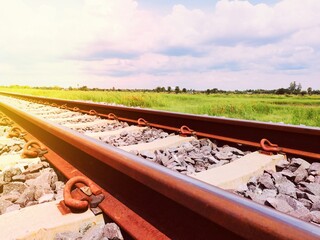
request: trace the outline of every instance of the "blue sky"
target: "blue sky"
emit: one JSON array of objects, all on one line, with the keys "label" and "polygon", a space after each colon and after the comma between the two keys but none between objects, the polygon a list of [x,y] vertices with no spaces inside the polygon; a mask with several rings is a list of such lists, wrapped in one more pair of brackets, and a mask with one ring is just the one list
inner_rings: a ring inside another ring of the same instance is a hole
[{"label": "blue sky", "polygon": [[71,0],[67,1],[59,0],[14,0],[8,1],[0,0],[0,85],[62,86],[67,87],[83,86],[105,88],[154,88],[158,86],[177,86],[195,89],[216,88],[230,90],[256,89],[260,88],[271,89],[286,87],[293,81],[300,82],[304,88],[320,89],[320,6],[320,0],[272,0],[268,1],[254,0],[205,0],[201,1],[181,0]]},{"label": "blue sky", "polygon": [[[172,6],[179,4],[186,6],[187,8],[194,9],[200,9],[204,11],[213,11],[215,6],[215,4],[220,0],[182,0],[178,1],[170,0],[137,0],[139,7],[153,11],[165,11],[170,12],[172,8]],[[260,0],[249,0],[248,2],[255,5],[261,3],[270,5],[274,5],[274,4],[279,2],[281,0],[270,0],[266,1]]]}]

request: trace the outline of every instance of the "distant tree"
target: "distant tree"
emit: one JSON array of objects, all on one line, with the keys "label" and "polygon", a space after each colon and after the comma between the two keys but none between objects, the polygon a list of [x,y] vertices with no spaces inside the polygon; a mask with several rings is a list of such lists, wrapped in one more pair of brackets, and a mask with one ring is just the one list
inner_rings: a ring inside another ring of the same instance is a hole
[{"label": "distant tree", "polygon": [[288,87],[289,93],[292,93],[290,94],[294,93],[297,87],[297,85],[295,81],[293,82],[291,82],[289,88]]},{"label": "distant tree", "polygon": [[180,93],[180,89],[179,86],[176,86],[175,88],[175,92],[176,94]]},{"label": "distant tree", "polygon": [[302,88],[302,87],[301,83],[298,83],[298,84],[294,81],[295,82],[291,82],[289,88],[288,87],[289,93],[294,94],[299,94],[301,92]]},{"label": "distant tree", "polygon": [[296,92],[297,94],[301,92],[302,88],[302,87],[301,83],[299,83],[296,89]]},{"label": "distant tree", "polygon": [[211,93],[218,93],[219,92],[218,88],[213,88],[211,91]]},{"label": "distant tree", "polygon": [[302,91],[299,93],[303,96],[307,94],[307,91]]},{"label": "distant tree", "polygon": [[167,88],[167,92],[169,93],[173,90],[172,89],[169,85]]},{"label": "distant tree", "polygon": [[157,92],[161,92],[161,87],[157,86],[159,87],[156,87],[154,91]]},{"label": "distant tree", "polygon": [[187,91],[186,87],[185,89],[184,87],[182,90],[183,93],[186,93]]},{"label": "distant tree", "polygon": [[59,90],[63,89],[59,86],[54,86],[50,88],[53,90]]},{"label": "distant tree", "polygon": [[83,86],[79,88],[79,90],[84,91],[88,91],[88,87],[87,86]]},{"label": "distant tree", "polygon": [[307,93],[310,95],[312,95],[312,88],[310,87],[307,88]]},{"label": "distant tree", "polygon": [[282,88],[278,88],[280,89],[277,89],[275,93],[281,95],[285,94],[289,94],[290,92],[290,90],[288,89]]}]

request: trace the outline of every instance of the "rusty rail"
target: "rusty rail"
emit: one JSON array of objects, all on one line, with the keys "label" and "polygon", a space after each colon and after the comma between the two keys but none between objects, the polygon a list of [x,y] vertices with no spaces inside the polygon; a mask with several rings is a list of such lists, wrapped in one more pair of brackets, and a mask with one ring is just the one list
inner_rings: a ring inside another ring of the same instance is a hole
[{"label": "rusty rail", "polygon": [[46,104],[53,104],[57,106],[62,106],[71,110],[76,109],[80,111],[88,113],[93,109],[99,115],[104,117],[113,116],[120,120],[136,124],[138,119],[142,118],[147,121],[149,126],[160,128],[175,132],[179,131],[181,126],[185,125],[197,132],[197,136],[211,138],[231,143],[246,145],[252,147],[260,147],[260,140],[265,138],[272,142],[277,144],[282,147],[282,152],[312,159],[319,160],[320,158],[319,146],[320,136],[320,128],[267,123],[255,121],[232,119],[217,117],[201,116],[197,115],[176,113],[118,106],[113,106],[101,104],[77,101],[71,101],[59,99],[32,96],[12,93],[0,92],[2,95],[14,97]]},{"label": "rusty rail", "polygon": [[[68,161],[69,168],[85,173],[109,194],[105,201],[105,210],[111,218],[121,226],[131,237],[141,239],[145,238],[206,239],[214,237],[218,239],[238,239],[242,238],[251,239],[319,239],[320,235],[318,227],[294,218],[225,191],[151,163],[133,155],[77,133],[56,124],[49,124],[28,114],[0,102],[2,111],[28,131],[32,132],[40,140]],[[121,204],[116,207],[107,201],[111,199]],[[123,204],[131,214],[124,213]],[[131,216],[136,216],[140,221],[132,220]]]},{"label": "rusty rail", "polygon": [[[143,219],[137,214],[130,209],[114,197],[109,192],[102,188],[102,193],[108,201],[104,201],[98,205],[103,212],[109,216],[113,217],[116,215],[115,219],[122,228],[126,230],[125,234],[129,234],[132,238],[137,239],[168,239],[168,237],[163,233],[147,221]],[[88,176],[72,165],[65,159],[58,154],[53,149],[49,147],[39,143],[39,139],[29,132],[25,132],[23,128],[23,137],[29,144],[36,143],[39,147],[40,145],[48,151],[45,155],[46,160],[52,164],[66,179],[79,178],[88,178]],[[19,129],[22,133],[22,127],[16,123],[13,123],[12,129]],[[100,185],[95,188],[100,190]],[[2,110],[1,104],[0,106],[0,110]],[[132,224],[133,221],[136,224]],[[70,188],[66,190],[70,190]]]}]

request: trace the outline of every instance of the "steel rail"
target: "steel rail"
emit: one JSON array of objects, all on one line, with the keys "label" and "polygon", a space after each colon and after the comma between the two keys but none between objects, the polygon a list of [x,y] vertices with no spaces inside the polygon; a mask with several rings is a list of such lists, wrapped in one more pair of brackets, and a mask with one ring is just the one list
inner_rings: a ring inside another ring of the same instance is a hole
[{"label": "steel rail", "polygon": [[[197,180],[175,172],[126,152],[80,134],[56,124],[51,124],[6,104],[0,102],[0,106],[7,115],[28,131],[34,133],[36,137],[61,155],[75,167],[92,179],[119,201],[123,203],[130,209],[151,225],[170,238],[179,239],[209,239],[214,237],[218,239],[233,239],[237,238],[256,239],[319,239],[320,232],[318,227],[274,210]],[[109,216],[122,227],[126,229],[129,219],[122,219],[124,224],[120,224],[118,209],[112,209]],[[132,221],[130,226],[138,231],[143,231],[136,222]]]},{"label": "steel rail", "polygon": [[[126,230],[126,234],[128,234],[132,237],[136,239],[169,239],[165,234],[160,231],[124,205],[124,204],[119,201],[108,192],[106,190],[102,189],[103,194],[107,200],[99,204],[100,209],[108,216],[113,216],[114,209],[117,209],[117,215],[116,219],[121,227]],[[47,153],[44,155],[46,160],[64,176],[67,180],[75,177],[82,176],[88,178],[86,174],[75,167],[63,158],[56,152],[48,146],[42,143],[39,139],[16,123],[14,122],[11,128],[16,127],[24,133],[23,139],[27,142],[31,141],[35,141],[40,143],[42,148],[46,149]],[[131,224],[133,220],[136,224]],[[101,188],[98,184],[97,186]],[[1,110],[1,104],[0,107]]]},{"label": "steel rail", "polygon": [[101,115],[107,116],[111,113],[117,116],[119,120],[127,121],[135,124],[139,118],[145,119],[151,126],[158,127],[172,131],[177,131],[182,125],[186,125],[197,132],[198,137],[207,137],[236,144],[241,144],[253,147],[258,147],[260,140],[265,138],[277,144],[281,147],[283,152],[316,160],[320,160],[319,144],[320,140],[320,128],[267,123],[263,122],[233,119],[218,117],[201,116],[197,115],[176,113],[146,109],[117,106],[86,102],[57,99],[10,93],[0,92],[2,95],[20,98],[31,101],[46,103],[53,103],[59,106],[63,106],[69,109],[77,108],[88,112],[93,109]]}]

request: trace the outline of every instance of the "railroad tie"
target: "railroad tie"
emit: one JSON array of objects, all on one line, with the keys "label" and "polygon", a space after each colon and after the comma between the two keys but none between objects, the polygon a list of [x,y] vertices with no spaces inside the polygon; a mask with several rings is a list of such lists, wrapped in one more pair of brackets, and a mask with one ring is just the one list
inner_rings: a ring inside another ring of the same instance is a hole
[{"label": "railroad tie", "polygon": [[275,170],[275,165],[281,160],[286,159],[286,156],[281,154],[273,155],[268,155],[262,154],[257,151],[246,155],[228,164],[205,171],[197,173],[190,176],[212,185],[225,189],[235,189],[242,184],[246,184],[251,177],[260,175],[266,170]]},{"label": "railroad tie", "polygon": [[[86,133],[84,134],[93,138],[98,139],[114,135],[120,135],[123,131],[130,132],[136,132],[141,131],[147,128],[148,127],[131,126],[123,128],[116,130],[107,131],[101,132],[92,132]],[[109,120],[107,121],[115,122],[115,120]]]},{"label": "railroad tie", "polygon": [[163,149],[171,147],[175,147],[181,145],[182,143],[189,142],[195,139],[194,137],[184,137],[177,135],[173,135],[175,136],[169,136],[165,138],[156,140],[152,142],[147,143],[143,143],[135,145],[132,145],[120,147],[119,148],[126,151],[130,151],[134,150],[141,151],[150,151],[154,150]]}]

